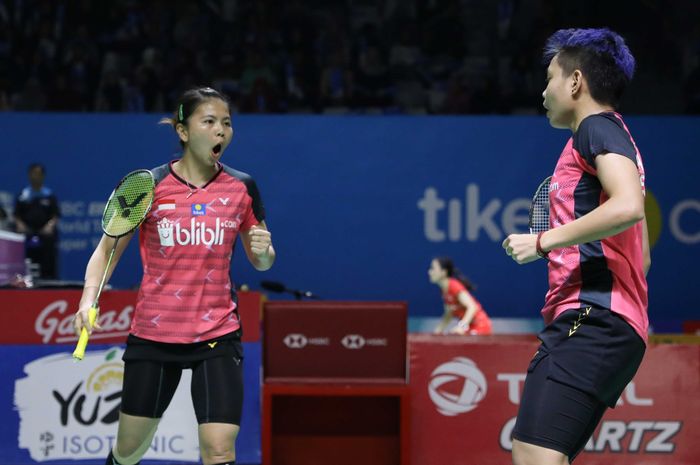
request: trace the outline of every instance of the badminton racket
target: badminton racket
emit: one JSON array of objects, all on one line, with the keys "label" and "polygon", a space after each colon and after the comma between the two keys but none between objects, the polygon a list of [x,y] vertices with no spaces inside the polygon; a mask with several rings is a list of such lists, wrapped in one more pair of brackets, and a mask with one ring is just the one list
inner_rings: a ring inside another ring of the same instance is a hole
[{"label": "badminton racket", "polygon": [[[102,220],[102,228],[105,234],[115,239],[95,298],[88,312],[88,322],[92,328],[97,317],[99,308],[99,299],[105,284],[106,279],[119,239],[137,229],[147,215],[151,208],[154,195],[155,181],[151,172],[147,170],[136,170],[126,175],[117,185],[110,196],[104,210]],[[80,336],[72,357],[78,362],[83,359],[88,341],[89,335],[84,325],[81,332]]]},{"label": "badminton racket", "polygon": [[531,234],[536,234],[549,230],[550,228],[549,220],[550,214],[549,187],[550,189],[551,176],[543,180],[538,187],[533,197],[529,211],[529,218],[528,223]]}]

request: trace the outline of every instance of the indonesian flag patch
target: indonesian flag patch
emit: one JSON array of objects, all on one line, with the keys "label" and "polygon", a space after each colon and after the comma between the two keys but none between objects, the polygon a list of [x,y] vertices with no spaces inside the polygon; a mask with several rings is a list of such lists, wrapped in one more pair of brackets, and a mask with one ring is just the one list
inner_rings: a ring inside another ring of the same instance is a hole
[{"label": "indonesian flag patch", "polygon": [[158,202],[158,211],[165,210],[174,210],[176,207],[176,201],[173,199],[163,199]]}]

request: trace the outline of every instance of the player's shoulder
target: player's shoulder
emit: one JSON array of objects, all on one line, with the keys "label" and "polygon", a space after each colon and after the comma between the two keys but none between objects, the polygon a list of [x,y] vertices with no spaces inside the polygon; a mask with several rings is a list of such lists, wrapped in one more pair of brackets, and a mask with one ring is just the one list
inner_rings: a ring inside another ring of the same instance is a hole
[{"label": "player's shoulder", "polygon": [[163,180],[170,172],[170,163],[164,163],[148,170],[153,174],[153,176],[156,184]]},{"label": "player's shoulder", "polygon": [[448,283],[448,290],[455,293],[458,293],[464,290],[466,290],[466,288],[462,282],[455,278],[449,278]]},{"label": "player's shoulder", "polygon": [[[222,164],[222,174],[225,174],[224,178],[231,179],[236,183],[240,182],[244,185],[248,194],[255,198],[259,196],[258,189],[256,183],[251,175],[247,173],[233,168],[227,165]],[[220,175],[219,178],[223,178]]]},{"label": "player's shoulder", "polygon": [[251,175],[247,173],[233,168],[227,165],[222,164],[222,171],[226,174],[240,181],[245,183],[254,182],[254,181]]},{"label": "player's shoulder", "polygon": [[620,117],[612,112],[603,112],[587,116],[587,117],[582,120],[577,131],[577,134],[584,135],[589,135],[595,133],[603,133],[611,131],[616,132],[622,131],[625,132],[624,125]]}]

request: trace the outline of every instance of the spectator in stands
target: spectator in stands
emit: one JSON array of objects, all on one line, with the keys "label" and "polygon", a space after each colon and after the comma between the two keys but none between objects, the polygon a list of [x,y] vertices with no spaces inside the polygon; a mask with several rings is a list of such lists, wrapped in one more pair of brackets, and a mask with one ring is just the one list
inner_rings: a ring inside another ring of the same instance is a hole
[{"label": "spectator in stands", "polygon": [[454,265],[452,259],[445,257],[439,257],[432,260],[428,273],[430,282],[437,285],[441,291],[444,304],[444,315],[434,331],[435,334],[443,334],[453,318],[459,319],[457,324],[449,333],[463,335],[467,334],[474,335],[492,335],[492,325],[490,320],[479,301],[474,298],[470,292],[474,290],[474,286]]},{"label": "spectator in stands", "polygon": [[326,64],[321,73],[320,88],[320,96],[323,105],[329,107],[349,107],[353,104],[354,84],[354,75],[346,57],[345,52],[342,48],[337,48],[331,52]]},{"label": "spectator in stands", "polygon": [[4,230],[8,230],[10,229],[9,218],[4,208],[0,204],[0,231]]},{"label": "spectator in stands", "polygon": [[[325,107],[352,107],[353,111],[397,110],[409,113],[537,113],[533,99],[538,93],[540,44],[556,24],[597,22],[597,9],[581,9],[564,2],[517,2],[510,0],[496,2],[448,0],[433,1],[347,2],[341,0],[269,2],[251,0],[196,2],[178,2],[180,8],[172,8],[164,1],[60,2],[27,0],[0,3],[0,109],[31,111],[134,111],[159,112],[170,105],[181,91],[195,83],[220,81],[219,62],[233,58],[236,72],[223,75],[237,84],[235,92],[222,88],[225,93],[240,96],[253,111],[292,112],[324,112]],[[659,79],[640,80],[626,106],[637,113],[658,113],[659,105],[642,95],[663,95],[666,112],[697,112],[697,96],[692,89],[700,23],[698,6],[691,0],[676,0],[669,9],[659,0],[650,0],[639,5],[640,20],[628,26],[630,38],[653,68],[648,77],[663,76],[669,88],[686,89],[693,101],[687,106],[681,92],[659,92]],[[448,79],[460,62],[468,81],[451,83],[452,91],[461,102],[442,106]],[[606,8],[606,20],[613,23],[627,20],[627,9],[620,7]],[[245,50],[259,50],[261,60],[243,76],[240,69],[246,65]],[[341,66],[329,66],[329,60],[339,48],[343,54]],[[378,47],[379,56],[367,56],[368,46]],[[668,73],[685,81],[671,86]],[[117,54],[119,65],[114,69],[109,60]],[[320,83],[325,82],[323,100],[319,99]],[[65,87],[70,97],[54,94]],[[190,72],[192,76],[184,86],[181,79]],[[473,81],[474,73],[488,82]],[[262,73],[265,83],[255,85]],[[656,33],[647,35],[650,23]]]},{"label": "spectator in stands", "polygon": [[57,199],[52,190],[44,185],[45,173],[45,167],[38,163],[32,163],[28,168],[29,185],[22,190],[16,199],[14,210],[14,219],[17,232],[26,234],[26,256],[34,263],[38,264],[40,277],[44,279],[58,279],[57,259],[58,251],[58,232],[57,225],[60,213]]}]

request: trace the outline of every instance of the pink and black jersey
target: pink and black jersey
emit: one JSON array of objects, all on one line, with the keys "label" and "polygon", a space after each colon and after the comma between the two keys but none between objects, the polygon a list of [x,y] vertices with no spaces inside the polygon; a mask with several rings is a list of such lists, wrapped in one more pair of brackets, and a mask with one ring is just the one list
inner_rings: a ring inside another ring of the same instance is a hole
[{"label": "pink and black jersey", "polygon": [[140,228],[139,243],[144,272],[131,327],[131,334],[144,339],[168,343],[191,343],[208,340],[233,332],[240,327],[229,273],[233,249],[239,232],[247,230],[264,220],[264,208],[255,183],[250,176],[223,165],[208,184],[200,188],[192,188],[171,169],[174,161],[151,170],[156,180],[155,196],[152,209]]},{"label": "pink and black jersey", "polygon": [[[647,285],[643,270],[643,223],[639,222],[619,234],[600,240],[549,251],[549,289],[542,312],[547,325],[565,310],[590,306],[611,310],[624,318],[646,342],[648,322],[647,311]],[[584,119],[563,150],[556,166],[550,185],[550,227],[556,227],[568,223],[590,212],[608,199],[598,179],[595,161],[596,156],[608,153],[615,153],[629,158],[636,164],[640,178],[641,188],[644,192],[644,170],[640,153],[620,115],[611,112],[593,115]]]}]

